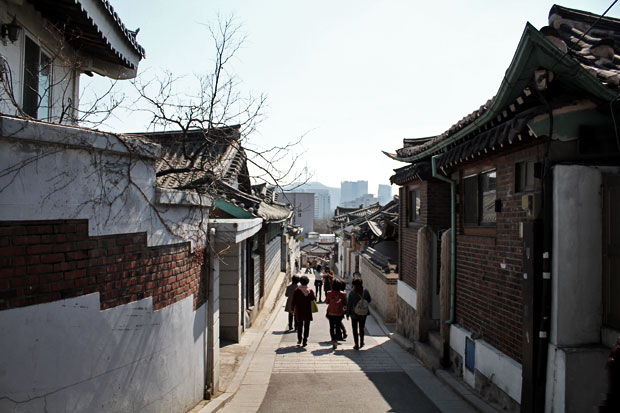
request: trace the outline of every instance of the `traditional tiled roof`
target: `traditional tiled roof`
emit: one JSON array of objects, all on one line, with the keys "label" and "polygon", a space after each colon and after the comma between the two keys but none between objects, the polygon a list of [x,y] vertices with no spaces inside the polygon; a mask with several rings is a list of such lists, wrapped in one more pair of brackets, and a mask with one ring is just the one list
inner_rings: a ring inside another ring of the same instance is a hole
[{"label": "traditional tiled roof", "polygon": [[185,189],[194,189],[199,190],[203,188],[208,192],[208,186],[217,180],[233,186],[237,182],[242,189],[249,192],[250,187],[244,151],[240,144],[240,138],[239,125],[219,128],[210,131],[200,130],[142,133],[130,135],[140,137],[158,143],[162,148],[162,156],[156,163],[157,185],[162,188]]},{"label": "traditional tiled roof", "polygon": [[381,253],[372,247],[368,247],[363,251],[363,255],[376,267],[382,270],[383,272],[388,273],[396,271],[397,266],[395,262],[385,255]]},{"label": "traditional tiled roof", "polygon": [[[415,140],[408,139],[394,154],[383,152],[389,157],[404,162],[414,162],[435,154],[451,150],[464,141],[475,138],[479,147],[485,138],[490,138],[491,134],[486,131],[508,121],[512,123],[513,113],[528,110],[533,106],[533,96],[530,86],[537,76],[537,70],[542,69],[551,72],[549,82],[553,82],[553,77],[560,78],[560,82],[588,91],[592,96],[609,101],[615,100],[620,89],[620,58],[615,51],[620,51],[620,19],[602,17],[591,13],[569,9],[559,6],[552,6],[549,17],[549,26],[543,28],[539,31],[527,24],[517,51],[496,96],[457,122],[442,134],[432,138],[422,138],[422,143],[414,145]],[[514,124],[502,126],[513,128]],[[476,138],[481,133],[486,136]],[[596,27],[591,27],[596,21]]]},{"label": "traditional tiled roof", "polygon": [[246,217],[249,215],[262,218],[267,222],[282,222],[288,220],[291,216],[293,212],[292,208],[277,202],[272,202],[263,199],[255,195],[243,192],[220,181],[213,189],[216,200],[215,201],[216,206],[228,212],[231,212],[231,207],[234,209],[244,211],[246,215],[237,217]]},{"label": "traditional tiled roof", "polygon": [[[136,32],[127,29],[108,0],[28,0],[45,18],[53,23],[59,30],[63,30],[66,38],[77,50],[84,51],[105,60],[131,68],[137,67],[137,61],[145,57],[145,49],[136,41]],[[115,46],[114,42],[110,40],[111,33],[107,33],[102,26],[101,16],[108,20],[118,36],[125,42],[127,47],[136,54],[137,59],[132,58]]]},{"label": "traditional tiled roof", "polygon": [[[528,127],[527,122],[535,116],[548,111],[544,106],[538,106],[523,112],[513,118],[477,135],[472,140],[466,140],[458,145],[446,151],[445,155],[439,158],[437,166],[443,168],[476,158],[510,146],[524,142],[535,140],[539,138]],[[411,166],[421,165],[419,162]],[[430,163],[427,163],[430,169]]]},{"label": "traditional tiled roof", "polygon": [[[620,19],[604,17],[584,11],[571,9],[555,5],[551,9],[549,15],[549,26],[541,29],[541,32],[551,38],[559,36],[560,42],[552,41],[571,58],[576,60],[587,70],[601,82],[616,90],[620,84],[620,56],[616,53],[620,51]],[[551,32],[550,28],[556,30]]]},{"label": "traditional tiled roof", "polygon": [[418,162],[418,163],[405,166],[400,168],[394,169],[395,174],[390,177],[390,182],[393,184],[402,185],[415,179],[428,179],[431,175],[431,166],[430,162]]},{"label": "traditional tiled roof", "polygon": [[345,234],[353,234],[359,239],[371,239],[375,241],[393,236],[397,234],[399,214],[399,199],[396,195],[393,200],[383,206],[376,204],[371,207],[364,208],[336,217],[332,218],[332,226],[335,230],[342,225],[344,230]]},{"label": "traditional tiled roof", "polygon": [[369,215],[381,209],[380,205],[378,202],[363,208],[353,209],[353,210],[340,215],[337,215],[332,218],[332,221],[337,224],[344,223],[346,224],[355,219]]}]

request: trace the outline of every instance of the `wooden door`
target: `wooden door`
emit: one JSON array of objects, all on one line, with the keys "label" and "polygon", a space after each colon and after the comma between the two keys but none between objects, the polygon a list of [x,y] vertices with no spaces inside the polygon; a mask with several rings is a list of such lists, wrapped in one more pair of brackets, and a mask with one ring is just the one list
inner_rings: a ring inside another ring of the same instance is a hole
[{"label": "wooden door", "polygon": [[620,330],[620,285],[620,175],[604,176],[603,185],[603,299],[605,324]]}]

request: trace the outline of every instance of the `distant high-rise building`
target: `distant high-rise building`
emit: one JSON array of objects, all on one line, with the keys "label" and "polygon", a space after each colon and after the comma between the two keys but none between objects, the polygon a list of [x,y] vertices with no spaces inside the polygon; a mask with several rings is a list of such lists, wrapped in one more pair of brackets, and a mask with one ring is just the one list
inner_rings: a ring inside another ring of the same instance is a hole
[{"label": "distant high-rise building", "polygon": [[341,195],[340,204],[357,199],[359,197],[368,193],[368,181],[342,181],[341,184]]},{"label": "distant high-rise building", "polygon": [[278,200],[281,202],[292,205],[294,209],[294,218],[293,220],[294,224],[299,225],[303,227],[303,235],[313,231],[314,216],[315,210],[315,193],[285,192],[278,195]]},{"label": "distant high-rise building", "polygon": [[331,202],[330,195],[328,190],[324,190],[316,189],[314,192],[314,207],[315,209],[314,214],[314,218],[320,220],[327,219],[331,217]]},{"label": "distant high-rise building", "polygon": [[380,205],[384,205],[388,203],[393,199],[392,194],[392,189],[391,185],[378,184],[378,195],[377,195]]}]

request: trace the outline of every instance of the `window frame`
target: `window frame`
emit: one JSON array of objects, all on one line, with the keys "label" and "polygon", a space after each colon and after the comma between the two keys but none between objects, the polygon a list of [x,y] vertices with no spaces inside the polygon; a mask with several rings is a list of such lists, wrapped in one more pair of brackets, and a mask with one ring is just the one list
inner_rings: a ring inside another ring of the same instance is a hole
[{"label": "window frame", "polygon": [[[534,170],[536,162],[534,158],[527,158],[515,162],[514,167],[514,193],[529,193],[534,192],[536,187]],[[527,178],[529,175],[530,170],[527,170],[531,164],[531,182],[529,182]],[[526,182],[523,185],[522,178],[525,173]],[[525,166],[525,172],[523,172],[523,166]]]},{"label": "window frame", "polygon": [[[421,191],[419,186],[407,188],[406,206],[407,222],[408,226],[419,225],[420,223],[422,206]],[[415,195],[415,208],[413,208],[412,195],[416,194]]]},{"label": "window frame", "polygon": [[[53,86],[53,61],[52,54],[47,51],[36,37],[29,34],[25,33],[23,47],[22,94],[22,110],[30,116],[39,120],[48,121],[52,118]],[[41,94],[42,89],[41,76],[42,72],[47,72],[47,79],[45,87],[45,91]],[[36,55],[36,72],[30,66],[34,61]],[[34,56],[29,56],[29,49],[31,45]],[[45,66],[41,66],[44,60],[46,61]],[[45,102],[45,106],[40,105]],[[41,110],[45,110],[44,115]]]},{"label": "window frame", "polygon": [[[497,199],[497,167],[486,167],[474,173],[470,173],[462,177],[462,197],[463,201],[462,214],[462,224],[465,229],[486,228],[492,229],[496,228],[497,220],[497,213],[495,210],[495,202]],[[483,200],[484,196],[483,183],[483,176],[495,172],[495,198],[493,204],[493,213],[494,219],[491,221],[484,221],[484,204]],[[475,183],[475,195],[473,199],[475,199],[474,214],[468,207],[472,201],[471,196],[468,200],[468,187],[473,187]],[[472,221],[472,215],[476,215]]]}]

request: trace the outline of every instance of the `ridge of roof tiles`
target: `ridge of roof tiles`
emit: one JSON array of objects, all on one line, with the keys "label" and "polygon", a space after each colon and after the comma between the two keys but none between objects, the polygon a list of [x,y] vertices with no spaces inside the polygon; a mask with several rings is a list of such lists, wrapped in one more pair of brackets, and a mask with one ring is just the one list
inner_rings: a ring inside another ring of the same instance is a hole
[{"label": "ridge of roof tiles", "polygon": [[[100,0],[100,3],[109,14],[115,22],[117,26],[124,35],[126,40],[131,44],[135,51],[143,58],[145,57],[145,50],[137,41],[135,32],[130,30],[126,28],[120,17],[114,10],[114,8],[108,0]],[[74,0],[76,4],[79,3],[79,0]],[[85,12],[84,8],[80,6],[83,12]]]}]

